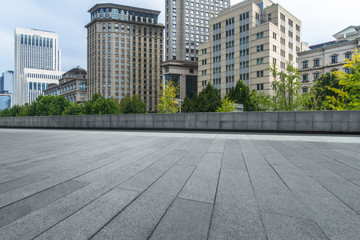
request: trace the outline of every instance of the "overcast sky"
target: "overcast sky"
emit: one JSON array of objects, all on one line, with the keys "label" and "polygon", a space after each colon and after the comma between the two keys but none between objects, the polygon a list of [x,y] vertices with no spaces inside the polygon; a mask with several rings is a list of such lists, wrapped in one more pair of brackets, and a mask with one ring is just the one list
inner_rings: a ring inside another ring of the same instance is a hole
[{"label": "overcast sky", "polygon": [[[83,27],[90,21],[88,10],[97,3],[107,2],[153,9],[161,11],[160,22],[164,24],[164,16],[165,0],[52,0],[2,0],[1,5],[0,28],[0,72],[14,69],[14,30],[16,27],[25,28],[32,28],[53,31],[59,33],[59,45],[62,52],[62,71],[66,71],[78,65],[86,69],[86,29]],[[350,25],[360,25],[359,11],[360,7],[360,0],[345,0],[341,1],[329,0],[273,0],[281,5],[302,21],[303,31],[303,41],[307,42],[311,45],[319,43],[333,40],[332,35]],[[240,0],[232,0],[231,5],[242,1]]]}]

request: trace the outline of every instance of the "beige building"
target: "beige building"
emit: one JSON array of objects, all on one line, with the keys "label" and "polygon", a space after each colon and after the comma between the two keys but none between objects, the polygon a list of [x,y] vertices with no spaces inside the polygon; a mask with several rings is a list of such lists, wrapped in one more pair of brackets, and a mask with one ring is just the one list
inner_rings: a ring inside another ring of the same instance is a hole
[{"label": "beige building", "polygon": [[73,102],[82,103],[86,101],[87,89],[87,72],[83,69],[78,66],[69,71],[62,75],[62,77],[59,81],[59,84],[50,84],[46,90],[44,90],[44,96],[48,95],[55,96],[62,95],[73,104]]},{"label": "beige building", "polygon": [[268,69],[269,65],[276,64],[279,70],[284,70],[287,61],[292,60],[296,63],[296,54],[301,51],[304,46],[301,40],[301,21],[281,6],[269,0],[249,0],[238,3],[221,12],[218,17],[210,20],[210,41],[199,46],[198,84],[198,91],[201,91],[210,81],[219,91],[224,97],[240,78],[247,85],[249,85],[251,90],[257,90],[272,94],[271,84],[274,80]]},{"label": "beige building", "polygon": [[107,98],[113,97],[119,101],[127,95],[139,94],[147,106],[147,111],[151,112],[156,111],[157,102],[159,97],[159,90],[162,78],[162,71],[161,67],[163,56],[163,32],[165,27],[158,22],[159,11],[145,9],[115,4],[97,4],[89,10],[91,17],[90,23],[86,25],[88,32],[87,40],[88,44],[88,97],[91,98],[94,93],[98,93]]},{"label": "beige building", "polygon": [[360,48],[360,26],[350,26],[345,29],[339,32],[334,35],[335,41],[328,42],[316,45],[310,47],[310,50],[298,53],[299,69],[301,73],[302,77],[302,92],[308,92],[311,87],[318,78],[322,75],[326,73],[340,70],[347,72],[350,70],[343,67],[346,58],[351,58],[356,48]]}]

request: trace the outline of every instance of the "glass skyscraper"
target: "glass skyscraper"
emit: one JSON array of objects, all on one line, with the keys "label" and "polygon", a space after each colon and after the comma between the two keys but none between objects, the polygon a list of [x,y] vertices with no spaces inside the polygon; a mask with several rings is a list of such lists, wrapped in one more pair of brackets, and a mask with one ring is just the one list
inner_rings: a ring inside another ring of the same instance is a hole
[{"label": "glass skyscraper", "polygon": [[[14,72],[12,71],[7,71],[1,74],[3,75],[0,78],[0,93],[4,93],[5,92],[10,95],[13,96],[14,88]],[[12,106],[12,101],[11,104]]]},{"label": "glass skyscraper", "polygon": [[3,110],[11,107],[11,94],[10,94],[6,91],[0,91],[0,111],[2,111]]},{"label": "glass skyscraper", "polygon": [[58,35],[53,32],[38,30],[34,30],[15,28],[15,73],[14,96],[14,103],[21,105],[34,101],[46,89],[49,84],[58,82],[62,75],[61,68],[61,52],[58,47]]}]

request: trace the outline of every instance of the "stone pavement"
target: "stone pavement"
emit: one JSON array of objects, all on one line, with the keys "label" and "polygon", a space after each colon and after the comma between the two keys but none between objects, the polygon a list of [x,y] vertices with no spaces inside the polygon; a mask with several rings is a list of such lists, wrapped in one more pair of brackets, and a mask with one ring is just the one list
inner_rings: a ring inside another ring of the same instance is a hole
[{"label": "stone pavement", "polygon": [[251,134],[171,132],[29,130],[23,129],[0,129],[0,239],[177,239],[287,239],[334,239],[339,240],[360,239],[360,136],[330,135]]}]

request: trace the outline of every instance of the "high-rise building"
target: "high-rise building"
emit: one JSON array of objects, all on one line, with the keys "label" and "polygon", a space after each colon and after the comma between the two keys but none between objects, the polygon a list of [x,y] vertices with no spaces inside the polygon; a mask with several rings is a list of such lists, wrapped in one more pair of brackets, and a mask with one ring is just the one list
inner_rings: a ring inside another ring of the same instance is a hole
[{"label": "high-rise building", "polygon": [[165,9],[166,7],[166,61],[170,61],[174,60],[181,61],[197,61],[197,51],[199,44],[209,40],[210,33],[209,24],[210,19],[218,16],[219,12],[230,6],[230,0],[166,0]]},{"label": "high-rise building", "polygon": [[7,71],[3,73],[1,77],[2,81],[1,86],[2,87],[1,91],[8,91],[9,93],[13,93],[14,91],[14,71]]},{"label": "high-rise building", "polygon": [[210,41],[199,46],[198,91],[201,91],[208,83],[212,83],[220,92],[224,97],[236,83],[240,79],[253,90],[263,91],[270,94],[274,94],[271,85],[274,79],[268,69],[270,65],[276,64],[277,68],[282,71],[285,70],[286,62],[292,60],[297,68],[297,53],[301,51],[304,46],[301,40],[301,21],[281,6],[269,0],[247,0],[234,5],[220,13],[218,17],[210,20]]},{"label": "high-rise building", "polygon": [[23,105],[25,103],[29,103],[35,100],[47,87],[50,83],[58,83],[58,79],[60,79],[62,74],[61,69],[61,52],[59,49],[58,36],[56,33],[47,31],[15,28],[15,69],[14,100],[15,104]]},{"label": "high-rise building", "polygon": [[3,109],[7,109],[11,107],[11,103],[12,95],[7,91],[0,91],[0,111],[5,110]]},{"label": "high-rise building", "polygon": [[204,42],[209,41],[210,31],[209,25],[210,19],[218,16],[219,12],[230,6],[230,0],[166,0],[165,4],[166,14],[166,61],[163,65],[164,75],[165,82],[169,80],[175,81],[180,86],[180,92],[179,96],[182,100],[186,96],[190,96],[197,91],[198,62],[198,45]]},{"label": "high-rise building", "polygon": [[147,106],[147,111],[151,112],[156,111],[160,90],[160,86],[162,78],[162,71],[161,66],[163,58],[163,32],[165,27],[158,22],[159,11],[152,10],[114,4],[97,4],[89,10],[91,21],[86,26],[88,33],[87,37],[88,55],[88,98],[90,99],[94,93],[98,93],[107,98],[113,97],[119,101],[126,95],[131,95],[138,94]]},{"label": "high-rise building", "polygon": [[[13,96],[14,88],[14,72],[12,71],[7,71],[1,74],[3,75],[0,78],[0,92],[6,92],[11,95],[11,97]],[[11,104],[12,106],[12,102],[11,100]]]},{"label": "high-rise building", "polygon": [[354,53],[355,49],[360,49],[360,26],[350,26],[333,35],[335,39],[334,41],[318,44],[311,46],[309,50],[298,53],[299,69],[301,73],[302,81],[302,92],[304,93],[308,92],[315,82],[321,75],[340,70],[350,74],[351,70],[343,66],[345,63],[345,59],[351,59]]},{"label": "high-rise building", "polygon": [[50,84],[48,88],[44,91],[44,95],[57,96],[62,95],[68,100],[72,103],[76,102],[79,103],[83,103],[86,101],[87,89],[87,72],[79,66],[74,68],[63,74],[62,78],[59,80],[59,84]]}]

